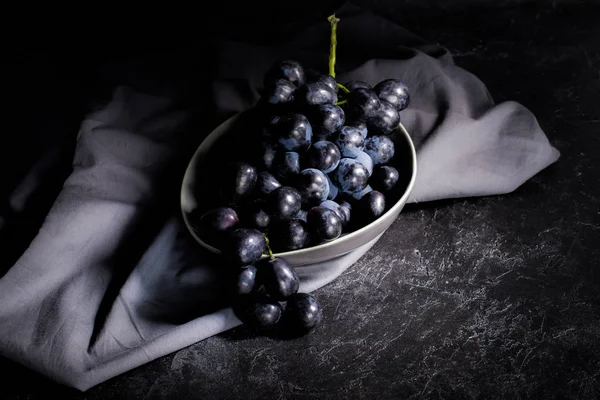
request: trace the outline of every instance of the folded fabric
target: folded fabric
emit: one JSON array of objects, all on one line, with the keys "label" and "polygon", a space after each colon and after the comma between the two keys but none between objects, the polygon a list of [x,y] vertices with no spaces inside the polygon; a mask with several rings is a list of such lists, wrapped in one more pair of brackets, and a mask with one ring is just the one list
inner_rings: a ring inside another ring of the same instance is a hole
[{"label": "folded fabric", "polygon": [[[181,181],[171,167],[185,147],[189,110],[174,107],[173,99],[120,86],[107,106],[84,119],[79,132],[73,170],[39,232],[17,263],[0,279],[0,353],[66,385],[84,390],[133,368],[238,325],[239,321],[232,313],[221,289],[225,279],[217,258],[198,248],[179,218],[177,191],[166,191],[164,182]],[[402,120],[418,150],[418,177],[409,202],[508,193],[559,158],[559,152],[551,146],[532,113],[513,101],[495,105],[484,84],[478,78],[454,64],[451,55],[441,47],[431,45],[384,18],[350,9],[340,10],[338,69],[340,82],[357,79],[373,84],[392,76],[405,82],[413,95],[410,107],[402,112]],[[320,24],[300,33],[295,40],[275,49],[230,42],[223,43],[218,59],[219,76],[214,82],[214,105],[223,118],[255,105],[265,70],[276,58],[293,57],[309,67],[324,68],[328,49],[328,25]],[[298,268],[302,291],[312,292],[335,279],[371,248],[378,238],[348,254],[329,262]]]}]

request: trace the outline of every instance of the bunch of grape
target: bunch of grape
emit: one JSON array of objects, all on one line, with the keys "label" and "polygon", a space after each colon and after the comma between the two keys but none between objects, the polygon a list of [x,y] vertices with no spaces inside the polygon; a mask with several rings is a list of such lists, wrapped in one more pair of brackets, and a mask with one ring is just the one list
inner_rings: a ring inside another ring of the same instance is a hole
[{"label": "bunch of grape", "polygon": [[282,258],[274,257],[272,253],[296,250],[335,240],[343,234],[365,226],[381,216],[387,210],[386,195],[398,183],[399,171],[391,164],[395,154],[394,142],[388,137],[400,124],[400,112],[408,106],[410,99],[407,87],[397,79],[387,79],[372,87],[365,82],[353,81],[341,86],[333,76],[305,70],[298,61],[284,60],[273,65],[265,75],[262,95],[256,109],[263,131],[255,133],[257,148],[249,150],[251,157],[230,163],[224,170],[219,182],[220,206],[206,211],[194,223],[197,234],[207,243],[219,248],[227,261],[240,269],[236,289],[236,313],[241,320],[251,326],[262,328],[284,325],[293,329],[311,329],[322,319],[319,303],[312,295],[298,292],[299,283],[296,273]]},{"label": "bunch of grape", "polygon": [[[402,82],[394,79],[384,80],[372,88],[364,82],[354,81],[342,86],[330,75],[311,73],[306,74],[299,62],[286,60],[276,63],[265,75],[265,89],[257,107],[263,126],[262,132],[256,134],[258,146],[253,150],[251,159],[234,162],[228,166],[219,182],[221,204],[231,216],[235,216],[236,227],[250,228],[269,235],[271,248],[275,253],[296,250],[337,239],[344,233],[363,227],[378,218],[387,210],[386,194],[398,183],[399,171],[389,163],[394,159],[395,147],[389,136],[399,125],[401,112],[409,103],[408,90]],[[210,230],[201,233],[209,243],[218,241],[220,237]],[[344,88],[344,100],[338,101],[340,87]]]}]

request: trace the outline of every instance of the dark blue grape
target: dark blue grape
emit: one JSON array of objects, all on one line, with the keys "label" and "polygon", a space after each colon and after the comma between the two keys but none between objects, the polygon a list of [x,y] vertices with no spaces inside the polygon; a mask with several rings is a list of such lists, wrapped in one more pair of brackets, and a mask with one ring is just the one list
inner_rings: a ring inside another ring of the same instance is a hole
[{"label": "dark blue grape", "polygon": [[264,137],[272,140],[273,137],[276,131],[277,125],[281,117],[281,116],[277,114],[275,115],[269,114],[269,115],[265,117],[265,120],[262,133]]},{"label": "dark blue grape", "polygon": [[366,188],[368,183],[369,175],[366,167],[354,159],[350,158],[342,158],[337,168],[333,173],[332,179],[337,187],[343,192],[351,194],[358,192]]},{"label": "dark blue grape", "polygon": [[368,131],[373,135],[388,135],[394,131],[398,126],[400,122],[400,117],[398,111],[388,102],[382,100],[380,109],[375,114],[367,120]]},{"label": "dark blue grape", "polygon": [[266,242],[265,238],[261,232],[255,229],[247,228],[238,228],[229,233],[229,234],[222,249],[223,256],[234,266],[243,266],[252,264],[259,260],[266,249]]},{"label": "dark blue grape", "polygon": [[257,164],[258,164],[261,169],[269,170],[273,167],[273,163],[275,159],[277,152],[277,145],[269,141],[263,141],[259,150],[260,152]]},{"label": "dark blue grape", "polygon": [[340,205],[336,202],[331,200],[326,200],[320,204],[320,206],[331,210],[335,212],[339,217],[341,221],[343,227],[346,223],[346,216],[345,212],[341,209]]},{"label": "dark blue grape", "polygon": [[288,183],[294,179],[300,172],[301,168],[300,155],[296,152],[287,152],[281,153],[281,152],[277,154],[272,166],[271,170],[277,179],[284,183]]},{"label": "dark blue grape", "polygon": [[320,204],[322,201],[326,200],[329,194],[329,184],[326,175],[320,170],[313,168],[308,168],[301,171],[297,178],[294,186],[299,192],[302,198],[302,205],[305,207],[309,207]]},{"label": "dark blue grape", "polygon": [[300,210],[300,211],[297,216],[297,219],[303,221],[303,222],[307,222],[307,211],[305,210]]},{"label": "dark blue grape", "polygon": [[368,183],[376,190],[381,192],[385,192],[391,190],[397,183],[399,179],[399,173],[397,169],[390,166],[382,165],[375,167],[374,171]]},{"label": "dark blue grape", "polygon": [[305,105],[312,106],[328,104],[334,105],[337,101],[337,94],[327,85],[323,83],[317,82],[307,83],[307,84],[300,88],[299,92],[298,97]]},{"label": "dark blue grape", "polygon": [[330,176],[326,174],[329,186],[329,193],[328,200],[335,200],[339,193],[339,189],[332,181]]},{"label": "dark blue grape", "polygon": [[298,291],[300,281],[293,268],[282,258],[263,259],[257,265],[258,274],[267,294],[272,298],[281,301],[294,294]]},{"label": "dark blue grape", "polygon": [[258,291],[260,285],[257,276],[257,269],[254,265],[250,265],[241,269],[239,273],[238,273],[235,291],[237,295],[248,295],[254,293]]},{"label": "dark blue grape", "polygon": [[323,104],[325,105],[320,105],[313,108],[310,113],[310,120],[313,127],[313,133],[318,137],[326,136],[335,132],[341,128],[345,121],[345,112],[341,107],[330,104]]},{"label": "dark blue grape", "polygon": [[277,221],[271,224],[269,228],[269,242],[271,249],[275,252],[282,252],[295,250],[303,248],[309,243],[309,236],[306,224],[306,211],[302,210],[298,214],[298,219],[296,219],[285,221]]},{"label": "dark blue grape", "polygon": [[373,162],[371,158],[366,152],[362,151],[361,151],[356,155],[355,159],[365,166],[370,176],[372,175],[374,166]]},{"label": "dark blue grape", "polygon": [[387,136],[380,135],[378,136],[372,136],[368,138],[365,142],[365,146],[364,150],[371,158],[375,166],[388,163],[394,156],[395,150],[394,144],[392,140]]},{"label": "dark blue grape", "polygon": [[265,197],[274,190],[282,186],[280,182],[270,173],[266,171],[258,173],[257,181],[255,185],[259,197],[263,198]]},{"label": "dark blue grape", "polygon": [[372,222],[384,214],[386,207],[385,196],[380,192],[373,190],[362,197],[356,204],[354,212],[354,216],[359,220],[361,224],[365,225]]},{"label": "dark blue grape", "polygon": [[336,212],[324,207],[317,206],[309,209],[307,216],[307,223],[311,236],[322,241],[330,241],[339,237],[342,232],[342,221]]},{"label": "dark blue grape", "polygon": [[314,143],[305,153],[302,158],[302,165],[306,168],[313,168],[318,169],[327,174],[335,169],[339,163],[341,156],[339,148],[334,143],[327,141],[319,141]]},{"label": "dark blue grape", "polygon": [[372,89],[371,85],[363,81],[350,81],[345,84],[344,85],[345,88],[352,92],[353,91],[360,88],[365,89]]},{"label": "dark blue grape", "polygon": [[239,212],[238,213],[240,221],[241,226],[256,229],[262,232],[266,231],[270,223],[270,218],[269,214],[264,211],[260,204],[254,203],[250,203],[252,204],[245,205],[239,208]]},{"label": "dark blue grape", "polygon": [[340,150],[342,157],[346,157],[355,158],[360,151],[363,150],[365,142],[358,128],[353,126],[344,126],[334,135],[333,141]]},{"label": "dark blue grape", "polygon": [[309,121],[305,115],[297,113],[287,113],[279,118],[271,131],[273,132],[273,137],[279,145],[289,151],[305,151],[311,143],[312,139],[312,127]]},{"label": "dark blue grape", "polygon": [[401,111],[407,108],[410,103],[410,96],[408,88],[404,83],[396,79],[388,79],[378,83],[374,89],[375,94],[381,99],[391,104],[397,111]]},{"label": "dark blue grape", "polygon": [[354,122],[350,122],[346,125],[356,127],[359,131],[364,140],[365,139],[366,139],[368,135],[368,131],[367,124],[363,121],[352,121]]},{"label": "dark blue grape", "polygon": [[367,185],[367,187],[361,191],[359,192],[353,193],[352,196],[354,199],[359,200],[367,194],[374,190],[373,189],[370,185]]},{"label": "dark blue grape", "polygon": [[267,102],[274,105],[279,104],[283,104],[290,103],[294,101],[294,94],[297,88],[294,84],[287,80],[283,79],[279,79],[272,83],[265,88],[265,92],[263,96],[266,98]]},{"label": "dark blue grape", "polygon": [[342,212],[344,216],[343,221],[343,225],[346,226],[351,222],[352,208],[352,207],[350,203],[346,201],[341,201],[337,204],[339,204],[340,211]]},{"label": "dark blue grape", "polygon": [[287,298],[286,308],[283,314],[282,321],[283,325],[291,334],[295,333],[299,335],[305,334],[316,327],[321,323],[323,317],[321,307],[318,301],[313,295],[305,293],[297,293]]},{"label": "dark blue grape", "polygon": [[256,168],[248,163],[244,162],[237,162],[227,166],[224,170],[220,183],[222,199],[229,205],[235,205],[240,203],[249,198],[253,193],[258,174]]},{"label": "dark blue grape", "polygon": [[302,199],[298,190],[292,187],[286,186],[281,186],[270,193],[267,199],[266,207],[266,211],[275,218],[281,220],[290,220],[295,218],[301,208],[302,203]]},{"label": "dark blue grape", "polygon": [[283,309],[280,303],[276,300],[264,294],[252,294],[248,295],[237,296],[232,306],[235,315],[245,324],[249,327],[259,330],[263,330],[275,327],[282,317]]},{"label": "dark blue grape", "polygon": [[234,209],[226,207],[220,207],[209,210],[202,214],[197,221],[191,221],[194,229],[205,243],[218,247],[222,246],[227,234],[237,227],[240,219]]},{"label": "dark blue grape", "polygon": [[355,121],[364,121],[374,116],[381,106],[379,99],[373,91],[369,89],[358,88],[350,92],[347,97],[347,102],[346,106],[348,119]]},{"label": "dark blue grape", "polygon": [[279,79],[284,79],[292,83],[297,87],[300,87],[305,84],[306,78],[304,69],[299,62],[292,60],[282,60],[275,63],[267,72],[264,79],[264,86],[267,87]]},{"label": "dark blue grape", "polygon": [[320,74],[315,78],[309,80],[312,82],[317,82],[322,83],[326,85],[330,88],[336,93],[338,93],[339,87],[338,87],[336,79],[332,76],[328,74]]}]

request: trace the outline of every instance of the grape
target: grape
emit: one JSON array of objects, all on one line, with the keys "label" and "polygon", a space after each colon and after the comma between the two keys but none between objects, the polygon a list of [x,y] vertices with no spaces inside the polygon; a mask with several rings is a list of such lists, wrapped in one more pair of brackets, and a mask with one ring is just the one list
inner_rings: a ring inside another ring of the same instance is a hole
[{"label": "grape", "polygon": [[372,136],[368,138],[365,142],[365,146],[364,151],[370,156],[372,160],[375,165],[385,164],[391,160],[394,156],[395,150],[394,144],[390,138],[386,136],[381,135],[379,136]]},{"label": "grape", "polygon": [[295,218],[301,208],[302,199],[298,190],[292,187],[286,186],[281,186],[270,193],[268,197],[266,206],[269,213],[277,219],[284,220],[290,220]]},{"label": "grape", "polygon": [[300,92],[298,96],[306,105],[310,106],[317,105],[330,104],[334,105],[337,101],[337,95],[327,84],[319,82],[311,82],[313,83],[308,83],[302,87],[299,91]]},{"label": "grape", "polygon": [[367,83],[363,81],[350,81],[345,84],[344,85],[345,88],[352,92],[353,91],[360,88],[365,89],[372,89],[372,87]]},{"label": "grape", "polygon": [[399,179],[399,174],[397,169],[393,167],[389,166],[376,166],[373,173],[369,181],[370,185],[376,190],[381,192],[385,192],[391,190],[397,183]]},{"label": "grape", "polygon": [[307,211],[305,210],[300,210],[298,214],[297,215],[297,219],[303,221],[303,222],[307,222]]},{"label": "grape", "polygon": [[282,258],[263,259],[257,266],[258,273],[266,291],[267,295],[277,300],[283,301],[288,297],[296,293],[299,288],[299,280],[293,268]]},{"label": "grape", "polygon": [[350,92],[347,97],[347,115],[351,120],[360,121],[364,121],[374,116],[381,106],[379,99],[373,91],[369,89],[359,88]]},{"label": "grape", "polygon": [[309,119],[313,127],[313,131],[317,136],[319,138],[324,136],[326,137],[335,132],[342,127],[345,121],[345,113],[343,109],[336,105],[328,104],[324,104],[315,107],[311,110]]},{"label": "grape", "polygon": [[361,151],[359,152],[358,152],[355,158],[357,161],[364,165],[367,170],[369,174],[369,176],[371,176],[373,172],[373,161],[367,152]]},{"label": "grape", "polygon": [[320,204],[322,201],[326,200],[329,194],[329,184],[326,175],[320,170],[313,168],[308,168],[301,171],[296,180],[295,188],[298,190],[302,198],[302,206],[309,207]]},{"label": "grape", "polygon": [[261,232],[255,229],[247,228],[239,228],[232,231],[228,236],[225,242],[222,250],[224,255],[233,265],[242,266],[252,264],[261,258],[266,249],[266,242],[265,238]]},{"label": "grape", "polygon": [[328,200],[333,200],[337,197],[339,192],[339,188],[333,183],[329,175],[326,175],[328,181],[329,187],[329,191]]},{"label": "grape", "polygon": [[342,231],[342,221],[338,214],[327,208],[319,206],[309,209],[307,216],[307,223],[310,231],[313,236],[323,241],[334,240],[340,236]]},{"label": "grape", "polygon": [[338,147],[343,157],[355,158],[359,151],[363,150],[364,146],[364,140],[358,128],[351,126],[344,126],[337,132],[335,136],[333,141]]},{"label": "grape", "polygon": [[303,166],[306,168],[313,168],[318,169],[326,173],[333,171],[337,166],[341,158],[340,150],[334,143],[327,141],[319,141],[314,143],[305,153],[303,157]]},{"label": "grape", "polygon": [[385,211],[386,204],[385,203],[385,196],[380,192],[373,190],[365,195],[357,202],[354,215],[360,218],[361,223],[365,225],[380,217]]},{"label": "grape", "polygon": [[241,295],[247,295],[252,293],[256,293],[260,285],[257,279],[257,269],[254,265],[250,265],[246,267],[241,269],[237,277],[236,294]]},{"label": "grape", "polygon": [[309,80],[311,82],[315,82],[322,83],[326,85],[330,88],[337,94],[339,89],[337,82],[334,77],[328,74],[316,74],[316,76],[312,76]]},{"label": "grape", "polygon": [[398,112],[389,102],[381,100],[381,108],[377,111],[375,115],[367,120],[368,130],[374,135],[388,135],[394,131],[398,126],[400,122],[400,117]]},{"label": "grape", "polygon": [[333,180],[334,182],[342,192],[350,193],[351,194],[360,191],[367,187],[369,176],[368,171],[364,165],[352,158],[342,158],[337,168],[333,173]]},{"label": "grape", "polygon": [[294,101],[294,94],[297,88],[294,84],[287,80],[283,79],[278,79],[273,83],[269,84],[265,89],[264,95],[268,103],[273,104],[283,104],[290,103]]},{"label": "grape", "polygon": [[232,205],[238,204],[242,202],[253,194],[254,188],[257,178],[257,171],[253,166],[245,162],[237,162],[230,165],[226,168],[222,177],[221,188],[221,194],[225,202]]},{"label": "grape", "polygon": [[260,151],[260,156],[258,164],[261,168],[269,170],[273,167],[273,163],[275,159],[277,152],[277,145],[269,141],[262,141]]},{"label": "grape", "polygon": [[256,203],[251,204],[240,207],[239,212],[239,216],[241,225],[245,227],[256,229],[262,232],[266,231],[269,225],[270,221],[270,216],[262,209],[260,205]]},{"label": "grape", "polygon": [[282,307],[278,301],[263,294],[252,294],[250,295],[238,296],[232,308],[236,316],[245,324],[251,327],[260,330],[275,327],[280,320],[283,313]]},{"label": "grape", "polygon": [[272,139],[278,123],[281,117],[280,115],[272,115],[270,114],[266,117],[265,118],[266,120],[263,127],[262,133],[265,138],[267,138]]},{"label": "grape", "polygon": [[337,214],[341,221],[343,226],[347,223],[346,219],[346,215],[344,211],[342,210],[340,205],[336,202],[331,200],[326,200],[320,204],[320,206],[329,209],[333,211]]},{"label": "grape", "polygon": [[367,194],[374,190],[373,189],[372,187],[368,185],[366,188],[359,192],[353,193],[352,196],[354,199],[359,200]]},{"label": "grape", "polygon": [[279,145],[289,151],[302,151],[308,148],[311,143],[312,137],[312,127],[309,121],[305,115],[297,113],[287,113],[279,118],[272,130],[275,139]]},{"label": "grape", "polygon": [[201,215],[199,219],[193,223],[195,229],[204,242],[219,247],[221,246],[228,233],[234,229],[239,222],[239,218],[237,214],[232,208],[224,207],[219,207],[208,211]]},{"label": "grape", "polygon": [[306,211],[302,210],[298,215],[298,219],[283,221],[275,221],[269,228],[269,234],[270,246],[274,252],[279,252],[290,251],[303,248],[309,243],[309,236],[306,224]]},{"label": "grape", "polygon": [[401,111],[407,108],[410,102],[410,94],[406,85],[397,79],[388,79],[378,83],[374,89],[375,94],[381,99],[391,104],[397,111]]},{"label": "grape", "polygon": [[306,79],[304,70],[302,66],[299,62],[292,60],[281,60],[273,65],[267,72],[265,75],[264,86],[267,87],[279,79],[284,79],[292,83],[297,87],[301,87],[305,83]]},{"label": "grape", "polygon": [[280,182],[270,173],[266,171],[258,173],[257,181],[255,185],[259,195],[262,197],[266,196],[274,190],[282,186]]},{"label": "grape", "polygon": [[272,166],[271,170],[278,179],[285,183],[292,181],[300,172],[300,155],[296,152],[287,152],[283,153],[279,152],[276,156]]},{"label": "grape", "polygon": [[340,211],[344,214],[343,221],[343,226],[347,226],[350,223],[351,219],[351,215],[352,207],[350,203],[346,201],[342,201],[338,203]]},{"label": "grape", "polygon": [[354,121],[349,123],[346,125],[354,127],[358,129],[363,139],[367,139],[368,133],[367,124],[363,121]]},{"label": "grape", "polygon": [[301,333],[303,333],[313,329],[322,321],[322,312],[320,304],[313,295],[305,293],[297,293],[287,298],[286,308],[283,314],[282,322],[287,329]]}]

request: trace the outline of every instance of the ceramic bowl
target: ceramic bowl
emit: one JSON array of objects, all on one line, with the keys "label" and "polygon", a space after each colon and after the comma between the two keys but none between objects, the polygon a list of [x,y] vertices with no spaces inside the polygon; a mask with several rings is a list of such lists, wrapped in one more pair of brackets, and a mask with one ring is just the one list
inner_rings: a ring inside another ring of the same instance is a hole
[{"label": "ceramic bowl", "polygon": [[[193,225],[194,218],[213,207],[214,191],[209,183],[212,177],[225,162],[235,160],[248,149],[255,138],[260,136],[260,128],[256,122],[257,118],[252,111],[246,111],[231,117],[211,132],[200,145],[191,159],[184,175],[181,190],[181,208],[186,226],[193,237],[201,246],[216,254],[221,253],[218,249],[204,242],[195,231]],[[275,256],[285,258],[287,262],[293,266],[299,266],[327,261],[346,254],[383,234],[396,219],[405,205],[414,186],[417,170],[416,152],[412,141],[406,129],[401,124],[390,136],[395,145],[395,156],[392,165],[398,169],[401,177],[392,192],[386,194],[387,211],[375,221],[357,230],[344,234],[340,238],[315,246],[287,252],[275,253]]]}]

